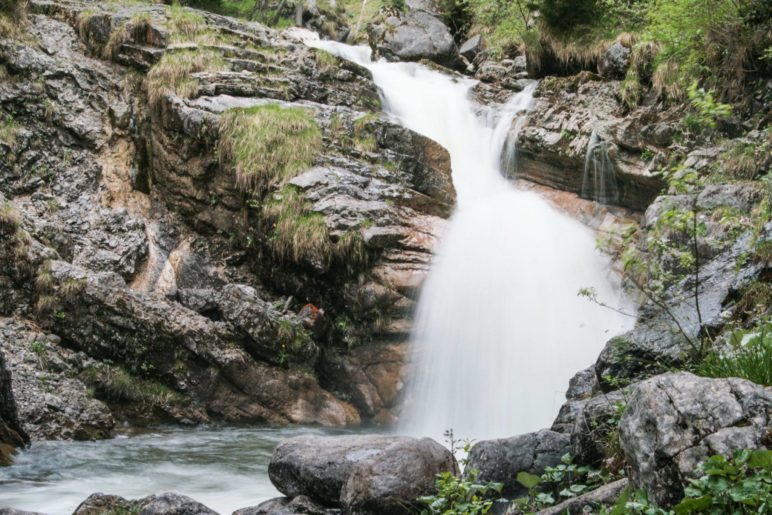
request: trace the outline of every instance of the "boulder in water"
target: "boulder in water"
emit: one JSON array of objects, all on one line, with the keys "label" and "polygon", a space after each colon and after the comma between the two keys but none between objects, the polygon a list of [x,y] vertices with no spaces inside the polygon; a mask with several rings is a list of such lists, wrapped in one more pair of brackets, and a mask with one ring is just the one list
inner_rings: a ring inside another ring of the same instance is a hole
[{"label": "boulder in water", "polygon": [[141,515],[218,515],[218,513],[189,497],[171,492],[167,492],[156,495],[152,495],[138,500],[128,500],[120,496],[97,493],[91,495],[79,505],[72,515],[98,515],[106,513],[137,513]]},{"label": "boulder in water", "polygon": [[443,472],[458,473],[458,468],[454,456],[438,443],[428,438],[418,439],[412,437],[368,435],[346,436],[303,436],[286,440],[275,449],[268,470],[270,479],[279,491],[291,498],[307,496],[316,502],[331,506],[343,506],[344,510],[354,513],[367,509],[374,513],[395,513],[414,502],[417,497],[433,492],[436,474]]},{"label": "boulder in water", "polygon": [[479,470],[478,481],[482,483],[493,482],[499,482],[503,484],[503,491],[505,495],[517,496],[525,493],[525,488],[517,482],[516,477],[519,472],[526,472],[532,474],[539,475],[543,473],[545,468],[559,464],[563,455],[570,452],[570,439],[568,435],[544,429],[537,432],[525,434],[509,438],[483,441],[479,442],[473,446],[469,454],[468,470]]},{"label": "boulder in water", "polygon": [[10,372],[6,367],[5,357],[0,351],[0,466],[8,465],[11,461],[11,455],[16,447],[22,447],[28,443],[29,439],[18,420],[15,401],[11,385],[11,377]]},{"label": "boulder in water", "polygon": [[718,379],[701,378],[687,372],[663,374],[642,382],[632,394],[619,425],[620,439],[629,467],[632,487],[646,490],[650,500],[661,506],[668,506],[683,498],[684,483],[699,472],[699,464],[711,455],[720,454],[727,455],[736,450],[764,447],[766,439],[772,430],[772,388],[761,386],[738,378]]}]

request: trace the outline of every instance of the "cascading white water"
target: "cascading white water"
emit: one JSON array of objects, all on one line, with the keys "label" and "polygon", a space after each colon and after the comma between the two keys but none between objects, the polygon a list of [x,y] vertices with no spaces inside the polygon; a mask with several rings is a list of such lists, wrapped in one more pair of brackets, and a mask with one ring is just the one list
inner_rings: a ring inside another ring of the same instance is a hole
[{"label": "cascading white water", "polygon": [[593,286],[602,299],[624,303],[617,279],[611,271],[607,259],[596,251],[592,232],[554,209],[536,194],[516,190],[501,174],[500,157],[513,118],[527,109],[532,100],[533,86],[515,95],[502,109],[479,116],[470,95],[475,81],[450,76],[413,63],[371,62],[369,49],[316,40],[306,40],[309,45],[319,47],[369,68],[382,93],[385,111],[407,127],[433,139],[449,150],[458,203],[421,294],[414,327],[415,362],[401,419],[400,432],[437,437],[450,428],[457,437],[480,439],[509,436],[551,425],[572,374],[591,363],[610,336],[631,326],[631,320],[577,296],[579,288]]},{"label": "cascading white water", "polygon": [[605,204],[616,203],[619,199],[619,194],[614,167],[608,152],[610,144],[602,139],[596,130],[592,131],[588,145],[585,160],[585,165],[581,193],[581,197],[595,199],[599,202]]}]

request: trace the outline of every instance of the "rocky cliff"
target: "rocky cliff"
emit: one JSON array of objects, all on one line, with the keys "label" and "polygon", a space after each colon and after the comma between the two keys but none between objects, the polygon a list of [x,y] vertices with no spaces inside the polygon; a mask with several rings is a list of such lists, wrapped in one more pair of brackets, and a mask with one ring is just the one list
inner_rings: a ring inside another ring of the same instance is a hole
[{"label": "rocky cliff", "polygon": [[[0,104],[3,127],[0,190],[2,197],[2,347],[14,372],[14,386],[26,429],[36,438],[97,438],[111,435],[115,420],[200,422],[210,420],[347,425],[374,418],[389,423],[399,392],[414,293],[426,272],[431,252],[454,200],[447,152],[435,143],[379,117],[380,101],[367,71],[263,26],[179,7],[32,1],[21,32],[0,37]],[[64,410],[38,409],[41,396]],[[248,145],[251,136],[264,138],[264,146]]]}]

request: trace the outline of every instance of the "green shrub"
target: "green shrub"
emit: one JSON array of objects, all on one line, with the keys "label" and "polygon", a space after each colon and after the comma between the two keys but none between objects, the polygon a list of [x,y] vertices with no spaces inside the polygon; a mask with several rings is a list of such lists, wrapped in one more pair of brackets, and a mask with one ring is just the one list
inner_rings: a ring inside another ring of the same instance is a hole
[{"label": "green shrub", "polygon": [[547,26],[560,32],[565,32],[579,25],[589,24],[597,13],[598,4],[596,0],[542,0],[540,8],[542,16],[545,21]]},{"label": "green shrub", "polygon": [[730,336],[729,349],[722,351],[714,351],[709,353],[698,367],[698,374],[708,377],[739,377],[766,386],[772,386],[772,323],[766,323],[749,330],[733,331]]},{"label": "green shrub", "polygon": [[685,498],[674,508],[676,514],[702,513],[719,515],[724,514],[756,514],[769,513],[772,509],[772,450],[743,450],[735,453],[731,460],[719,455],[708,458],[702,465],[704,475],[697,479],[691,480],[685,490]]},{"label": "green shrub", "polygon": [[477,482],[478,470],[467,470],[465,477],[460,477],[448,472],[439,474],[436,481],[436,486],[438,491],[436,495],[422,497],[417,500],[427,507],[421,511],[421,515],[484,515],[490,511],[494,502],[492,498],[499,495],[503,487],[501,483],[490,483],[482,484]]}]

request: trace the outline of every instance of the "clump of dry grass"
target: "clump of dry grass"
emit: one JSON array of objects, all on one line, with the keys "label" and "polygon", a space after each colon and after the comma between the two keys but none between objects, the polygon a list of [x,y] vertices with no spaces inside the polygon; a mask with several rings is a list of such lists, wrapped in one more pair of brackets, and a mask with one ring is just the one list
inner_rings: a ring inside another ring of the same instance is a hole
[{"label": "clump of dry grass", "polygon": [[113,31],[108,41],[103,50],[103,57],[106,59],[114,59],[117,55],[122,45],[126,43],[142,40],[145,33],[150,29],[152,19],[150,13],[146,12],[139,12],[122,24],[117,30]]},{"label": "clump of dry grass", "polygon": [[222,165],[235,168],[237,186],[245,191],[252,191],[260,195],[272,188],[281,186],[296,174],[312,165],[321,147],[322,139],[320,128],[307,109],[294,107],[288,108],[273,104],[267,104],[245,109],[236,109],[226,112],[222,117],[220,124],[220,136],[218,150]]},{"label": "clump of dry grass", "polygon": [[265,205],[262,213],[265,220],[272,224],[273,228],[268,243],[276,257],[298,263],[304,262],[313,264],[320,268],[327,268],[333,255],[333,247],[323,214],[311,212],[302,194],[297,188],[290,186],[285,186],[282,190],[274,195]]},{"label": "clump of dry grass", "polygon": [[686,90],[682,79],[681,68],[675,59],[668,59],[657,66],[652,76],[652,85],[658,96],[666,98],[673,101],[683,101],[686,97]]},{"label": "clump of dry grass", "polygon": [[198,80],[190,75],[198,72],[223,70],[227,69],[227,64],[220,55],[212,51],[194,50],[181,50],[179,51],[167,51],[156,65],[150,71],[147,78],[148,88],[148,98],[151,106],[157,106],[159,101],[166,95],[171,93],[183,98],[192,98],[197,94],[199,86]]},{"label": "clump of dry grass", "polygon": [[0,121],[0,143],[12,148],[14,148],[16,144],[18,132],[21,130],[21,126],[15,122],[13,118],[7,115],[4,120]]}]

